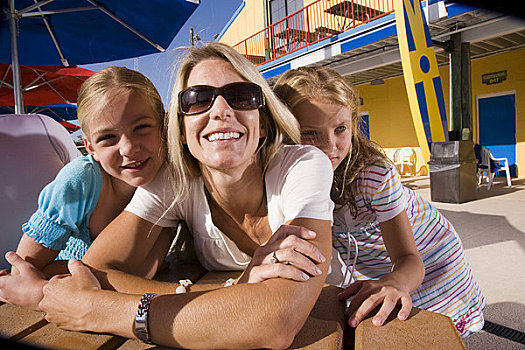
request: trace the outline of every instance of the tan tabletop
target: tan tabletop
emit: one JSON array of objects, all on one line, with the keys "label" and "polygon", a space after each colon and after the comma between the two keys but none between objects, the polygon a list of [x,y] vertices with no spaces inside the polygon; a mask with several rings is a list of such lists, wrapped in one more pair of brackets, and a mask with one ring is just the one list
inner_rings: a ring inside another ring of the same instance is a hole
[{"label": "tan tabletop", "polygon": [[[94,349],[102,349],[106,350],[121,349],[133,350],[135,349],[164,348],[145,344],[135,339],[128,339],[114,335],[64,331],[46,321],[39,312],[7,304],[0,303],[0,337],[7,340],[43,348],[83,350]],[[332,286],[327,285],[323,290],[310,316],[292,344],[291,349],[343,349],[343,335],[344,315],[343,304],[337,300],[336,296],[340,289]],[[158,279],[176,281],[183,278],[188,278],[197,283],[223,283],[229,278],[238,276],[239,272],[203,272],[202,268],[185,267],[177,270],[181,273],[165,272]]]},{"label": "tan tabletop", "polygon": [[410,316],[406,321],[401,321],[395,317],[397,310],[393,312],[382,327],[377,327],[372,324],[372,315],[365,319],[355,330],[355,349],[428,349],[467,350],[457,331],[451,319],[443,315],[424,310],[413,308]]},{"label": "tan tabletop", "polygon": [[[41,313],[12,305],[0,303],[0,337],[7,340],[45,348],[64,349],[100,349],[111,350],[116,349],[139,350],[152,348],[163,349],[136,340],[105,334],[75,332],[62,330],[43,319]],[[371,318],[366,319],[355,329],[355,349],[434,349],[438,348],[455,349],[465,349],[463,344],[450,319],[438,314],[414,308],[410,318],[403,322],[391,317],[382,328],[371,325]],[[344,330],[345,326],[343,304],[336,298],[340,288],[326,285],[305,324],[293,342],[291,349],[343,349]],[[223,283],[228,278],[238,276],[238,272],[206,272],[201,268],[186,267],[178,269],[183,275],[166,272],[158,279],[173,280],[188,278],[199,283]],[[353,347],[353,339],[349,340],[344,348],[349,349]],[[347,337],[354,337],[353,331],[346,328]]]}]

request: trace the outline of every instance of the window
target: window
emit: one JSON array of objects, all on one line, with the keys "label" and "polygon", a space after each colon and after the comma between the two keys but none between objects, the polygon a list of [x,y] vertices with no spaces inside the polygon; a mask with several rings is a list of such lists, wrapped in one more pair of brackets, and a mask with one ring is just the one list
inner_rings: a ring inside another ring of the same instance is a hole
[{"label": "window", "polygon": [[[305,21],[303,11],[300,11],[303,7],[303,0],[266,0],[267,20],[271,26],[268,43],[267,57],[273,57],[282,55],[301,47],[306,42],[304,37],[305,33]],[[288,18],[292,13],[299,11],[299,12]]]},{"label": "window", "polygon": [[303,7],[303,0],[269,0],[270,18],[270,23],[274,23],[280,20]]}]

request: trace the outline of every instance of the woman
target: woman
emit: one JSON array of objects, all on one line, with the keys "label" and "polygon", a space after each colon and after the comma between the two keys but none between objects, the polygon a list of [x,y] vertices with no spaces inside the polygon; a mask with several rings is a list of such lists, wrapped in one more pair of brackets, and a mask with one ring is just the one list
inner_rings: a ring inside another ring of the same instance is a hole
[{"label": "woman", "polygon": [[275,86],[275,91],[289,106],[301,125],[302,143],[318,146],[332,161],[334,176],[332,188],[332,198],[336,204],[334,215],[333,238],[334,246],[347,261],[351,272],[338,282],[347,289],[339,295],[343,300],[352,297],[349,308],[349,323],[353,328],[377,306],[382,305],[372,320],[375,325],[381,326],[397,303],[402,305],[397,315],[399,319],[406,319],[410,313],[412,305],[448,316],[453,320],[460,335],[464,337],[482,328],[484,299],[465,258],[460,238],[450,222],[430,204],[410,189],[403,186],[397,170],[378,146],[361,135],[356,91],[337,72],[325,67],[302,67],[287,72],[280,77]]},{"label": "woman", "polygon": [[[199,48],[192,48],[179,70],[170,107],[167,136],[171,164],[143,189],[139,188],[127,208],[99,237],[86,254],[84,262],[92,267],[98,280],[79,262],[73,261],[69,265],[72,276],[52,279],[44,288],[44,298],[39,307],[48,314],[45,319],[67,329],[107,332],[169,346],[182,347],[252,348],[288,346],[304,323],[320,292],[328,269],[331,247],[330,233],[332,204],[329,195],[332,178],[330,162],[320,151],[310,146],[288,146],[284,144],[299,141],[299,128],[292,114],[278,101],[265,81],[252,64],[230,47],[217,43],[211,43]],[[169,246],[170,228],[179,220],[185,220],[193,234],[197,256],[205,267],[218,270],[247,269],[239,281],[259,279],[261,283],[241,284],[205,292],[191,288],[186,294],[173,295],[176,285],[138,278],[124,273],[140,271],[142,276],[151,276],[156,270],[161,254],[149,255],[156,248]],[[147,322],[134,318],[140,301],[139,314],[147,313]],[[98,281],[106,288],[115,290],[101,290]]]}]

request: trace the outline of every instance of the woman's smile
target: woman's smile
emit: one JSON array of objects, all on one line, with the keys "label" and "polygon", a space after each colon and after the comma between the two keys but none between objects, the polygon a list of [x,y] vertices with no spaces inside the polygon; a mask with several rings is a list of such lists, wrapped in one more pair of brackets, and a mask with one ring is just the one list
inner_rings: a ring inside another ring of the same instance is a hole
[{"label": "woman's smile", "polygon": [[211,131],[205,133],[204,137],[210,142],[223,142],[230,141],[232,142],[238,140],[243,136],[243,132],[237,128],[229,127],[227,128],[218,128]]},{"label": "woman's smile", "polygon": [[[238,110],[229,105],[224,96],[220,95],[215,98],[211,107],[202,113],[184,116],[184,140],[193,156],[199,161],[201,167],[217,169],[238,169],[242,171],[253,164],[261,135],[259,110]],[[195,66],[188,77],[187,86],[205,85],[215,87],[222,87],[232,83],[245,81],[233,68],[230,63],[219,59],[209,59],[201,62]]]},{"label": "woman's smile", "polygon": [[235,140],[239,139],[241,135],[239,132],[215,132],[210,134],[209,134],[205,137],[211,142],[228,141]]}]

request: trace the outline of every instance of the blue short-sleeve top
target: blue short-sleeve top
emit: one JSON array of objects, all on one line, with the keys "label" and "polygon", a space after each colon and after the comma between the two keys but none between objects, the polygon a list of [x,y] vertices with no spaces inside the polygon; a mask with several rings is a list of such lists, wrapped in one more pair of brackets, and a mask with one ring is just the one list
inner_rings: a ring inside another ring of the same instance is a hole
[{"label": "blue short-sleeve top", "polygon": [[103,181],[100,165],[90,156],[78,157],[63,167],[54,180],[41,191],[38,201],[38,209],[22,227],[23,232],[30,237],[37,243],[54,250],[60,250],[56,260],[68,260],[72,258],[81,259],[92,242],[88,228],[90,218],[99,200]]}]

